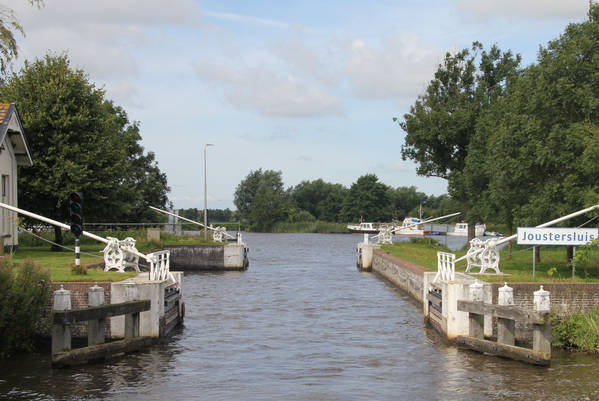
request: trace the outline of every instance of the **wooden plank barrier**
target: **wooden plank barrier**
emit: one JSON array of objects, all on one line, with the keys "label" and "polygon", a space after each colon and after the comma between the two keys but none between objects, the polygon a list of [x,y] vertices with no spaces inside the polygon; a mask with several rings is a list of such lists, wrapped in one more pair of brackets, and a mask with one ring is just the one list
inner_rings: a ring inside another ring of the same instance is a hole
[{"label": "wooden plank barrier", "polygon": [[[88,305],[95,305],[85,309],[71,310],[70,297],[70,291],[66,290],[62,288],[54,293],[54,306],[52,314],[53,325],[52,332],[52,366],[57,367],[70,366],[85,363],[91,360],[111,357],[117,354],[135,351],[152,344],[154,339],[150,337],[139,337],[140,313],[151,309],[151,300],[134,300],[121,303],[104,305],[104,297],[103,288],[96,286],[90,288]],[[125,338],[122,340],[105,343],[105,322],[108,317],[125,315]],[[71,333],[70,328],[73,323],[88,321],[88,346],[71,350]]]},{"label": "wooden plank barrier", "polygon": [[[549,293],[542,288],[534,293],[535,299],[535,310],[531,311],[513,305],[513,290],[506,285],[500,289],[498,305],[482,303],[482,285],[471,285],[470,301],[458,300],[457,310],[469,313],[469,336],[457,336],[457,342],[462,345],[473,350],[481,352],[534,364],[546,366],[550,364],[551,356],[551,327],[549,313]],[[533,325],[533,349],[515,346],[515,321]],[[484,339],[483,324],[485,314],[497,319],[497,342]]]}]

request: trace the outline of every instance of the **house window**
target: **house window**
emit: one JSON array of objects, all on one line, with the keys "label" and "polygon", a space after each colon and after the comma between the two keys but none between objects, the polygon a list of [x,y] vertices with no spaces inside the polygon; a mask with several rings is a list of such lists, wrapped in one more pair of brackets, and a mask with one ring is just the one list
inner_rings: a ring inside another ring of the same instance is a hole
[{"label": "house window", "polygon": [[2,175],[2,197],[6,197],[8,196],[9,186],[9,176],[7,175]]}]

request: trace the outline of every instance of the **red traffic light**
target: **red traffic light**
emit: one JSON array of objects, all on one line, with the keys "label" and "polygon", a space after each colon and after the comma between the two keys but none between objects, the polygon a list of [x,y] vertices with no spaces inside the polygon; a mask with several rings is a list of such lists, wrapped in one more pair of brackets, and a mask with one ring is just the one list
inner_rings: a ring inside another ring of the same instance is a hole
[{"label": "red traffic light", "polygon": [[78,203],[82,202],[82,194],[79,192],[72,192],[69,197],[69,200],[72,202],[78,202]]}]

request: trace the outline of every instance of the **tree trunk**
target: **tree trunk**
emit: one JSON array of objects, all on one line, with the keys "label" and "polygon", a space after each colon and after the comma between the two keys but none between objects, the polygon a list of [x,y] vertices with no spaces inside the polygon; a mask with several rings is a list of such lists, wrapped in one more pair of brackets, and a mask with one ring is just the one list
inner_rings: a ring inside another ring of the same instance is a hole
[{"label": "tree trunk", "polygon": [[468,230],[467,237],[468,249],[469,247],[470,241],[475,238],[475,223],[468,221],[467,220],[468,226]]},{"label": "tree trunk", "polygon": [[[54,242],[61,245],[63,244],[63,240],[62,231],[60,227],[56,226],[54,226],[55,240]],[[55,252],[60,252],[64,249],[63,248],[57,245],[52,245],[51,250]]]},{"label": "tree trunk", "polygon": [[535,263],[539,263],[541,262],[540,253],[540,248],[541,247],[537,246],[533,249],[535,249],[535,256],[534,254],[535,259]]}]

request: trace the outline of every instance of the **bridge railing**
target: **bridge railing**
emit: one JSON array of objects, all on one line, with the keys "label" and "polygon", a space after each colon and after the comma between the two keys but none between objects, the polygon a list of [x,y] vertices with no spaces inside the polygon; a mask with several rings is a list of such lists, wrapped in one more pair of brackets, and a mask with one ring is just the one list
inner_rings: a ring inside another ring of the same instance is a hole
[{"label": "bridge railing", "polygon": [[148,255],[150,260],[150,271],[149,273],[151,281],[159,281],[171,278],[170,271],[170,250],[165,250],[152,253]]}]

